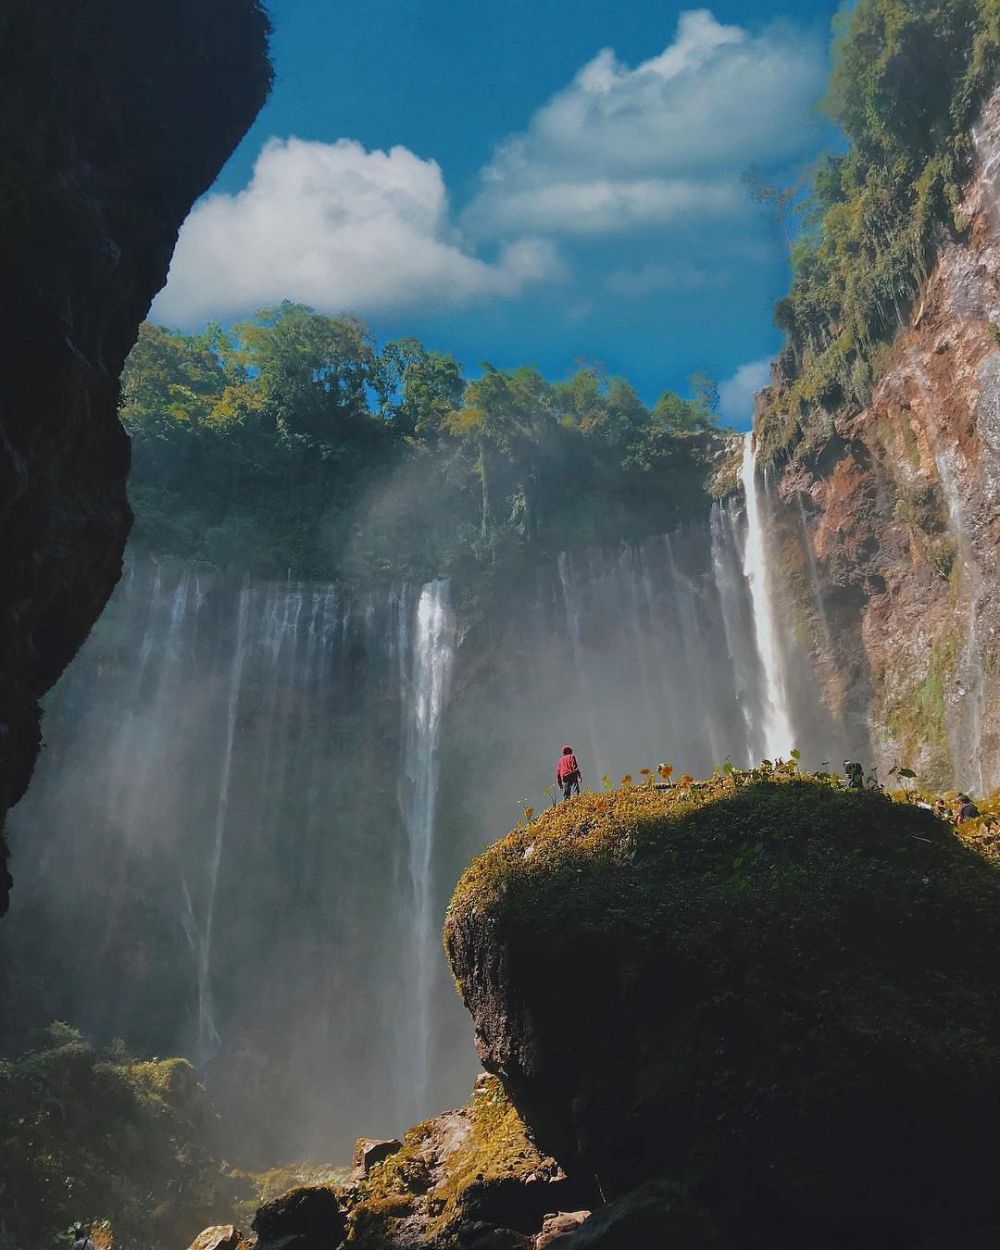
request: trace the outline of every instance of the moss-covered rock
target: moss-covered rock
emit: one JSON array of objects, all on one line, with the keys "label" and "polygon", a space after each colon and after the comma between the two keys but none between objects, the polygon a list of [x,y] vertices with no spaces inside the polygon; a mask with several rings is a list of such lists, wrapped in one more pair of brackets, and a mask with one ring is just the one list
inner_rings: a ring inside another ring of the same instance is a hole
[{"label": "moss-covered rock", "polygon": [[669,1178],[726,1225],[758,1230],[744,1244],[842,1246],[847,1238],[884,1247],[991,1225],[995,1218],[992,1179],[1000,1162],[1000,986],[994,973],[1000,942],[1000,878],[982,840],[967,845],[929,811],[873,793],[840,791],[827,781],[757,773],[668,791],[631,787],[565,804],[495,845],[473,864],[455,892],[446,924],[446,944],[487,1068],[499,1075],[538,1142],[576,1176],[595,1177],[609,1199],[651,1177]]},{"label": "moss-covered rock", "polygon": [[552,1158],[544,1157],[526,1135],[524,1124],[496,1078],[482,1078],[467,1106],[417,1125],[407,1133],[401,1149],[382,1162],[374,1165],[365,1177],[341,1192],[341,1199],[349,1211],[349,1245],[370,1250],[418,1245],[431,1250],[447,1250],[501,1229],[525,1236],[540,1232],[546,1213],[578,1206],[585,1187],[570,1182]]},{"label": "moss-covered rock", "polygon": [[328,1186],[316,1185],[297,1187],[261,1206],[253,1218],[252,1224],[258,1250],[334,1250],[343,1240],[346,1230],[346,1221],[334,1190]]},{"label": "moss-covered rock", "polygon": [[141,1245],[166,1250],[188,1245],[199,1229],[233,1218],[243,1185],[220,1165],[209,1149],[214,1116],[194,1069],[183,1059],[134,1061],[123,1055],[97,1053],[66,1025],[53,1025],[32,1050],[14,1060],[0,1061],[0,1249],[50,1246],[76,1219],[110,1228],[116,1245]]}]

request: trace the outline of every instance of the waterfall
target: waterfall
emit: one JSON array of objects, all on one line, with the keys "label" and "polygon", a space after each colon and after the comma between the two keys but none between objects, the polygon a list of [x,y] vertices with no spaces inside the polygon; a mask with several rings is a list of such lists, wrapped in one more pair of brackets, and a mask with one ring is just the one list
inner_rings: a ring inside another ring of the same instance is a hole
[{"label": "waterfall", "polygon": [[[408,965],[405,1023],[408,1050],[403,1066],[415,1115],[425,1111],[430,1080],[432,1027],[432,993],[441,955],[433,884],[434,838],[439,768],[438,750],[441,724],[454,659],[455,627],[447,581],[440,580],[424,585],[418,601],[409,672],[403,690],[403,758],[400,800],[408,846],[410,901],[409,931],[403,948]],[[407,635],[400,638],[400,654],[406,654]]]},{"label": "waterfall", "polygon": [[29,984],[47,984],[46,1006],[96,1039],[124,1038],[139,1052],[198,1057],[230,1136],[226,1147],[250,1164],[347,1152],[358,1134],[386,1136],[465,1096],[476,1067],[465,1015],[445,976],[439,933],[445,896],[472,855],[524,817],[520,803],[541,807],[563,742],[578,747],[586,786],[663,762],[698,775],[757,750],[765,671],[755,648],[740,519],[733,502],[717,509],[711,537],[704,526],[615,547],[568,553],[516,584],[460,653],[448,582],[355,590],[345,585],[232,579],[216,571],[135,556],[104,617],[58,689],[34,785],[10,819],[19,882],[8,927]]},{"label": "waterfall", "polygon": [[711,516],[711,549],[713,576],[720,609],[727,652],[734,676],[734,692],[739,707],[742,730],[740,748],[733,763],[751,766],[766,752],[759,725],[760,656],[755,646],[747,583],[743,571],[743,550],[731,501],[717,501],[713,506]]},{"label": "waterfall", "polygon": [[[221,1039],[216,1023],[211,983],[212,969],[212,944],[219,875],[224,849],[230,800],[233,757],[245,657],[250,590],[245,580],[239,599],[237,629],[233,650],[226,710],[225,736],[222,754],[212,848],[208,869],[208,887],[204,918],[197,944],[198,1022],[198,1059],[203,1064],[217,1052]],[[187,912],[193,915],[189,892],[185,884]]]},{"label": "waterfall", "polygon": [[578,691],[582,698],[591,754],[592,768],[599,776],[606,766],[604,754],[598,739],[584,653],[581,625],[582,612],[578,593],[574,583],[570,558],[568,553],[563,552],[558,555],[557,566],[565,613],[565,624],[570,640]]},{"label": "waterfall", "polygon": [[795,744],[788,705],[786,676],[776,618],[764,514],[757,480],[755,438],[752,432],[745,436],[740,476],[746,500],[747,525],[743,569],[748,585],[753,608],[754,637],[764,676],[762,730],[764,747],[769,757],[786,757]]}]

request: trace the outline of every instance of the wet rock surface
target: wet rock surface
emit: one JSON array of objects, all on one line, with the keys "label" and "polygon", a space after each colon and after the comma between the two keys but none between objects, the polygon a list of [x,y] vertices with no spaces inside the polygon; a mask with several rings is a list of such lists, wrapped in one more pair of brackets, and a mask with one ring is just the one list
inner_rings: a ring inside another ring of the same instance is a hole
[{"label": "wet rock surface", "polygon": [[[669,1225],[697,1233],[677,1232],[676,1245],[710,1245],[717,1232],[742,1247],[900,1246],[974,1234],[997,1223],[989,1177],[1000,1162],[995,1126],[1000,1109],[1000,995],[989,967],[1000,933],[1000,880],[996,868],[925,810],[807,780],[750,781],[667,795],[643,788],[585,797],[548,814],[486,852],[458,886],[446,927],[447,952],[476,1025],[477,1047],[485,1066],[500,1076],[539,1146],[558,1159],[572,1179],[595,1179],[605,1199],[618,1203],[648,1179],[669,1183],[694,1206],[668,1206]],[[610,1211],[581,1228],[581,1245],[644,1244],[637,1234],[601,1231]],[[659,1219],[653,1194],[629,1220]]]},{"label": "wet rock surface", "polygon": [[535,1239],[534,1250],[547,1250],[551,1247],[566,1246],[569,1233],[575,1232],[591,1214],[588,1210],[577,1212],[558,1212],[547,1216],[543,1222],[542,1230]]},{"label": "wet rock surface", "polygon": [[[130,448],[117,416],[119,374],[154,295],[164,282],[180,226],[194,200],[207,188],[263,103],[270,81],[266,19],[256,0],[216,0],[203,6],[164,0],[98,0],[83,6],[75,0],[8,0],[0,6],[0,181],[0,261],[4,309],[0,324],[0,603],[0,816],[25,793],[40,743],[39,699],[55,682],[87,635],[120,575],[122,552],[131,521],[125,490]],[[5,910],[9,881],[0,844],[0,913]]]},{"label": "wet rock surface", "polygon": [[230,1224],[216,1226],[208,1228],[199,1235],[190,1246],[188,1250],[238,1250],[244,1240],[242,1233],[236,1226]]},{"label": "wet rock surface", "polygon": [[538,1239],[533,1250],[640,1250],[733,1250],[733,1244],[721,1236],[708,1216],[689,1209],[682,1203],[654,1192],[640,1190],[596,1212],[576,1227],[550,1241]]},{"label": "wet rock surface", "polygon": [[300,1186],[265,1204],[257,1210],[252,1222],[257,1250],[334,1250],[343,1241],[346,1231],[346,1220],[334,1191],[326,1186]]},{"label": "wet rock surface", "polygon": [[356,1144],[353,1161],[354,1170],[361,1176],[366,1176],[376,1164],[381,1163],[402,1149],[402,1143],[397,1139],[377,1139],[361,1138]]},{"label": "wet rock surface", "polygon": [[[829,420],[830,436],[777,466],[772,499],[775,553],[796,636],[807,640],[828,708],[852,727],[853,752],[887,770],[899,762],[915,769],[934,786],[958,785],[984,793],[1000,782],[1000,609],[996,592],[1000,577],[1000,124],[999,93],[990,100],[972,136],[977,167],[961,210],[969,225],[964,239],[943,244],[938,261],[885,360],[867,408]],[[780,390],[784,381],[776,368],[774,385]]]},{"label": "wet rock surface", "polygon": [[579,1206],[587,1187],[571,1181],[555,1161],[539,1152],[527,1136],[523,1124],[494,1077],[480,1080],[469,1104],[410,1129],[401,1148],[340,1192],[348,1216],[349,1244],[373,1250],[465,1250],[532,1250],[549,1213]]}]

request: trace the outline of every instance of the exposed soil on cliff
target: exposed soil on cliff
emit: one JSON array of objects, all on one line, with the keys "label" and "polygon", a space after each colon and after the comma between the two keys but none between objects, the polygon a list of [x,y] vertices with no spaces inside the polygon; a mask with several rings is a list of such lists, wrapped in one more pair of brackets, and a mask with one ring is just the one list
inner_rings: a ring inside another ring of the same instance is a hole
[{"label": "exposed soil on cliff", "polygon": [[776,544],[782,566],[793,569],[802,559],[801,515],[805,517],[826,621],[821,629],[817,603],[799,593],[799,608],[812,622],[810,645],[830,708],[858,723],[869,722],[877,761],[885,768],[899,762],[916,768],[933,784],[958,783],[982,792],[1000,781],[1000,617],[995,590],[1000,578],[1000,257],[1000,93],[991,99],[973,136],[978,165],[962,208],[969,225],[965,239],[941,245],[938,262],[911,316],[885,357],[869,406],[854,415],[831,418],[830,436],[786,461],[777,479]]}]

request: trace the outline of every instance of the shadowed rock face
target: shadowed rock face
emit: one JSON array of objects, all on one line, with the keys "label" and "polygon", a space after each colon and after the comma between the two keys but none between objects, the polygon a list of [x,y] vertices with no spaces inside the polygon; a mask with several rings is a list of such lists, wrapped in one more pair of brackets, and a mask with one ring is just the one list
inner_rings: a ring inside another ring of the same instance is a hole
[{"label": "shadowed rock face", "polygon": [[[1000,931],[991,909],[1000,898],[997,870],[925,810],[801,779],[660,793],[643,788],[586,796],[550,811],[481,855],[460,883],[449,910],[445,941],[486,1068],[500,1077],[540,1150],[551,1152],[573,1180],[596,1180],[604,1198],[619,1200],[643,1182],[659,1182],[692,1202],[743,1250],[948,1245],[996,1226],[995,1203],[986,1177],[998,1160],[1000,1001],[987,957]],[[620,1209],[621,1228],[664,1220],[671,1227],[699,1214],[652,1194],[641,1210]],[[615,1240],[609,1227],[604,1245],[675,1244]]]},{"label": "shadowed rock face", "polygon": [[[164,282],[179,229],[193,201],[206,190],[263,103],[270,83],[266,18],[258,0],[56,0],[0,0],[0,291],[0,806],[0,819],[28,786],[40,743],[40,697],[53,685],[89,632],[120,575],[122,552],[131,522],[125,488],[130,446],[117,417],[119,375],[153,297]],[[10,881],[0,834],[0,915],[5,911]]]}]

